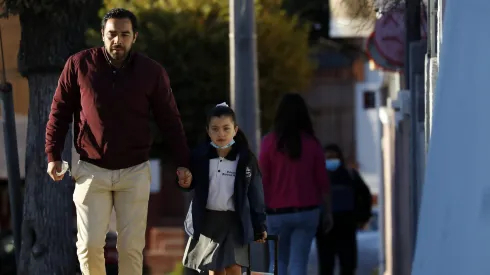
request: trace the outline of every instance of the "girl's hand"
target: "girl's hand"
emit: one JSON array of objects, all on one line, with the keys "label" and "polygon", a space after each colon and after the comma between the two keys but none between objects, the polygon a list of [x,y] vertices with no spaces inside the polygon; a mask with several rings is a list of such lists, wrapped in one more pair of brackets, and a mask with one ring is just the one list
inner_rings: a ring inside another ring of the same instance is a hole
[{"label": "girl's hand", "polygon": [[178,167],[177,170],[178,181],[179,185],[183,188],[188,188],[191,186],[192,180],[192,175],[188,168],[182,167]]},{"label": "girl's hand", "polygon": [[262,233],[262,237],[260,239],[256,240],[256,242],[261,243],[265,243],[267,239],[267,232],[265,231],[263,232]]}]

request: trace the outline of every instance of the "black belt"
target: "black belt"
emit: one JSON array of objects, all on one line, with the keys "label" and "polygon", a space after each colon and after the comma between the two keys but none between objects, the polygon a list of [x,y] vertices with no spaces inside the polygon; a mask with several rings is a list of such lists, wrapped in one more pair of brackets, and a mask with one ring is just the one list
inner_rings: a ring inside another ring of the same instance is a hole
[{"label": "black belt", "polygon": [[298,207],[277,208],[268,208],[266,209],[266,213],[270,215],[278,214],[295,213],[313,210],[319,208],[319,206],[315,205],[317,206]]}]

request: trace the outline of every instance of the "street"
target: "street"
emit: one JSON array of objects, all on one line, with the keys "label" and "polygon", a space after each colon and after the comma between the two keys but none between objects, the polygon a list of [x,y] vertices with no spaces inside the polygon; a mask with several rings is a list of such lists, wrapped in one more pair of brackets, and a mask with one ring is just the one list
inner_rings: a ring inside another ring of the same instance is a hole
[{"label": "street", "polygon": [[[374,275],[377,268],[379,264],[380,234],[378,230],[378,209],[376,206],[373,210],[373,215],[366,229],[358,232],[357,234],[358,248],[358,264],[357,275]],[[308,268],[308,275],[318,275],[318,258],[315,240],[312,244],[310,254]],[[336,268],[336,275],[340,271]],[[337,265],[338,267],[338,260]]]}]

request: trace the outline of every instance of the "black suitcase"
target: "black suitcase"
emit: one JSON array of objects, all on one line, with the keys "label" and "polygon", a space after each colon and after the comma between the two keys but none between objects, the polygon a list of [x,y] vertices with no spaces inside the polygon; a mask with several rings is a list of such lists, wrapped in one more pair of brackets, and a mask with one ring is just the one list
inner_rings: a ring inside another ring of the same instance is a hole
[{"label": "black suitcase", "polygon": [[[268,235],[267,238],[267,242],[270,241],[274,241],[274,258],[273,273],[260,273],[264,275],[269,274],[278,275],[278,250],[279,236],[275,235]],[[248,256],[251,263],[251,254],[250,244],[248,247]],[[247,275],[251,275],[252,270],[251,269],[251,264],[250,265],[247,269]]]}]

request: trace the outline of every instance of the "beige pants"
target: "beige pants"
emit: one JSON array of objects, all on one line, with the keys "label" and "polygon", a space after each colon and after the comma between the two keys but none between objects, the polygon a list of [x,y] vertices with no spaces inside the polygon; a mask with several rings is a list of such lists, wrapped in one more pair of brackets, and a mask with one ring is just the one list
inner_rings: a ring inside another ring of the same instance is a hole
[{"label": "beige pants", "polygon": [[145,237],[151,176],[149,161],[126,169],[116,170],[107,170],[80,160],[73,170],[73,176],[76,181],[76,185],[73,197],[77,214],[77,252],[81,269],[84,275],[106,275],[105,267],[104,250],[106,234],[108,230],[112,210],[114,206],[116,214],[117,234],[118,232],[117,246],[119,257],[119,275],[142,275],[143,257],[142,253],[145,246]]}]

